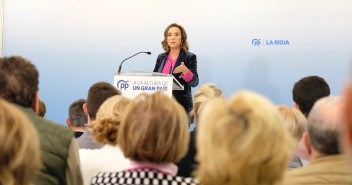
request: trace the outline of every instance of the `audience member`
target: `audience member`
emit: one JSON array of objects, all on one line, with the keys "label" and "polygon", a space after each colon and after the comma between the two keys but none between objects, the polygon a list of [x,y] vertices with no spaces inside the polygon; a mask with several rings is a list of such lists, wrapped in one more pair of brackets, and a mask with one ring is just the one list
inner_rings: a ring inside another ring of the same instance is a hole
[{"label": "audience member", "polygon": [[14,106],[0,98],[0,160],[1,158],[0,167],[0,185],[30,185],[30,179],[34,173],[40,170],[41,163],[40,158],[39,142],[37,134],[32,124],[22,112]]},{"label": "audience member", "polygon": [[40,141],[41,157],[43,164],[41,170],[34,179],[34,184],[47,185],[74,185],[78,185],[82,184],[82,174],[81,174],[79,157],[77,145],[73,132],[68,128],[59,124],[52,122],[37,115],[39,107],[38,101],[39,97],[38,86],[38,72],[35,66],[27,60],[19,56],[15,56],[9,57],[0,58],[0,97],[1,97],[15,104],[24,112],[34,125],[38,133]]},{"label": "audience member", "polygon": [[293,140],[283,126],[282,119],[273,104],[265,98],[252,92],[244,91],[238,93],[227,103],[223,100],[219,99],[208,102],[202,110],[199,120],[200,124],[197,136],[197,157],[199,164],[196,174],[200,184],[205,185],[223,185],[227,184],[252,185],[270,185],[279,184],[282,180],[283,174],[292,154]]},{"label": "audience member", "polygon": [[121,95],[121,91],[114,87],[108,83],[104,82],[100,82],[93,84],[90,88],[88,93],[87,102],[83,105],[83,109],[88,119],[88,123],[82,136],[77,139],[78,144],[80,149],[98,149],[102,147],[102,143],[95,143],[93,139],[93,137],[89,129],[91,122],[95,120],[96,116],[96,114],[101,104],[107,99],[115,95]]},{"label": "audience member", "polygon": [[136,97],[129,105],[123,118],[118,131],[118,144],[126,157],[132,160],[130,168],[126,170],[118,172],[102,172],[93,177],[91,185],[99,184],[100,185],[108,184],[112,185],[123,184],[151,184],[155,185],[168,184],[196,184],[193,179],[176,176],[177,172],[177,166],[173,164],[181,159],[187,153],[187,145],[189,140],[188,127],[188,120],[187,115],[182,106],[176,102],[176,100],[168,97],[161,91],[151,94],[142,94]]},{"label": "audience member", "polygon": [[45,103],[41,100],[39,98],[39,109],[37,113],[39,116],[44,117],[46,113],[46,107]]},{"label": "audience member", "polygon": [[[98,111],[96,116],[96,120],[92,122],[91,129],[91,133],[93,134],[95,142],[99,143],[103,143],[105,145],[100,149],[79,149],[82,167],[82,172],[84,179],[84,184],[89,185],[92,176],[96,173],[102,171],[120,171],[128,168],[130,164],[129,160],[125,158],[122,152],[117,144],[117,139],[118,129],[123,116],[127,107],[131,100],[120,95],[116,95],[106,100],[100,107]],[[93,160],[98,158],[100,160]]]},{"label": "audience member", "polygon": [[294,104],[295,108],[299,109],[307,118],[311,109],[316,101],[321,98],[330,95],[330,90],[329,86],[326,81],[322,78],[317,76],[307,76],[295,83],[292,91]]},{"label": "audience member", "polygon": [[339,139],[342,126],[342,103],[340,98],[336,97],[326,97],[317,101],[314,105],[308,117],[308,133],[303,134],[303,139],[311,159],[310,164],[295,170],[288,171],[286,175],[285,184],[289,185],[318,184],[337,184],[341,185],[346,184],[352,184],[352,177],[349,171],[349,165],[344,157],[340,154],[339,147]]},{"label": "audience member", "polygon": [[[194,108],[192,112],[196,121],[200,114],[200,110],[201,108],[208,100],[216,98],[220,98],[224,99],[224,96],[222,92],[217,86],[217,85],[212,83],[208,83],[198,88],[194,95],[194,99],[193,106]],[[195,169],[196,165],[198,164],[195,159],[196,151],[196,145],[195,147],[196,139],[196,130],[198,129],[196,129],[190,133],[190,141],[188,147],[188,151],[186,155],[177,163],[177,165],[179,169],[177,175],[180,176],[187,177],[191,177],[192,173]]]},{"label": "audience member", "polygon": [[280,105],[276,106],[283,119],[286,128],[294,139],[296,144],[296,146],[293,152],[293,155],[290,162],[289,161],[288,168],[289,170],[301,167],[305,164],[302,163],[306,163],[308,162],[304,161],[309,159],[309,157],[305,149],[305,147],[301,139],[304,132],[306,132],[307,128],[307,120],[303,114],[298,110],[296,108],[285,106],[287,105]]},{"label": "audience member", "polygon": [[72,102],[70,106],[69,107],[69,114],[67,119],[66,120],[67,126],[72,129],[75,133],[75,137],[78,138],[84,133],[85,128],[85,124],[87,124],[87,116],[84,111],[83,108],[84,103],[86,103],[86,100],[84,99],[79,99],[79,100]]}]

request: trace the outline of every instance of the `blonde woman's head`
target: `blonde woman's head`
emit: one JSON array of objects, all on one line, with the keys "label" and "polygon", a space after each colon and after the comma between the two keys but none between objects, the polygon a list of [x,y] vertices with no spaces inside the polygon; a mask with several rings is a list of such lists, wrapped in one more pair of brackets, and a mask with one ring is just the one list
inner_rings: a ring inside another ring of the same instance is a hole
[{"label": "blonde woman's head", "polygon": [[113,145],[117,144],[117,138],[118,130],[120,126],[120,123],[124,115],[128,104],[132,101],[128,98],[119,95],[115,95],[115,96],[108,98],[99,108],[96,116],[96,120],[92,122],[91,127],[91,131],[94,137],[95,142],[100,143]]},{"label": "blonde woman's head", "polygon": [[199,161],[199,167],[196,173],[201,184],[206,185],[244,184],[249,185],[272,185],[278,183],[281,179],[287,164],[291,156],[292,142],[291,138],[283,126],[282,120],[278,112],[269,100],[259,95],[248,91],[243,91],[234,95],[231,100],[227,103],[223,100],[213,100],[206,104],[200,118],[199,132],[197,137],[197,145],[198,149],[197,158]]},{"label": "blonde woman's head", "polygon": [[0,98],[0,161],[0,185],[30,185],[30,178],[32,177],[33,173],[40,169],[41,164],[40,155],[39,142],[36,130],[35,129],[29,119],[17,108],[15,106]]},{"label": "blonde woman's head", "polygon": [[174,163],[180,160],[184,156],[187,151],[189,139],[188,126],[188,118],[186,113],[182,106],[174,99],[169,97],[160,91],[152,94],[142,94],[136,97],[130,104],[121,123],[118,135],[118,143],[125,156],[130,159],[136,161],[147,161],[155,163],[165,163],[169,162]]},{"label": "blonde woman's head", "polygon": [[199,113],[201,109],[201,108],[208,100],[216,98],[220,98],[224,99],[224,96],[222,91],[218,88],[216,84],[212,83],[209,83],[205,84],[196,90],[195,94],[194,95],[194,100],[193,105],[194,109],[193,109],[195,116],[196,119],[199,118]]},{"label": "blonde woman's head", "polygon": [[276,106],[283,119],[284,125],[289,132],[293,137],[297,143],[301,140],[303,133],[307,131],[307,120],[305,116],[297,109],[292,107],[289,107],[285,105],[280,105]]}]

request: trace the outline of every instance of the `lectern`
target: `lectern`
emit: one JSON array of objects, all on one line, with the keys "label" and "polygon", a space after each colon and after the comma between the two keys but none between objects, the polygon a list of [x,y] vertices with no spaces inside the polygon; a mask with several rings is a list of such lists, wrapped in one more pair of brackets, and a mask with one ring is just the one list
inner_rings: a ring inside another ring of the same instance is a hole
[{"label": "lectern", "polygon": [[142,92],[151,93],[161,90],[165,92],[168,96],[172,97],[172,90],[184,90],[184,88],[173,75],[169,74],[160,73],[154,72],[141,72],[137,71],[135,72],[126,72],[116,73],[114,76],[114,86],[121,91],[123,96],[133,98]]}]

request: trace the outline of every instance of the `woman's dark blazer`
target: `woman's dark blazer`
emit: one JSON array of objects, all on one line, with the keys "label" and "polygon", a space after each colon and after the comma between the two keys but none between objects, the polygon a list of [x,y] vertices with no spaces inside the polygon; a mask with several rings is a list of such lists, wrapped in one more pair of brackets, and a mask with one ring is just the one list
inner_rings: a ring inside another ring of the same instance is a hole
[{"label": "woman's dark blazer", "polygon": [[[174,69],[180,65],[182,61],[184,64],[193,74],[193,78],[188,82],[187,82],[183,79],[181,75],[183,73],[173,74],[173,75],[183,86],[184,84],[184,90],[177,90],[173,91],[173,94],[177,101],[184,107],[188,114],[193,108],[192,96],[191,87],[195,87],[198,85],[199,81],[197,70],[197,60],[196,55],[190,52],[186,52],[182,50],[180,50],[180,52],[174,67],[173,69]],[[157,72],[161,73],[164,67],[166,61],[169,54],[169,52],[164,52],[158,56],[155,67],[153,71],[153,72]]]}]

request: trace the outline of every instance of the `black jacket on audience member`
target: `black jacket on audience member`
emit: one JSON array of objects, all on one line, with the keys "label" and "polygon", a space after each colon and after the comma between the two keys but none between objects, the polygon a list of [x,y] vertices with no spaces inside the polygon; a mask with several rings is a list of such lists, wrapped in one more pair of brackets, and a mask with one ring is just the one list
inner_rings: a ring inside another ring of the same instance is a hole
[{"label": "black jacket on audience member", "polygon": [[196,132],[194,131],[193,130],[190,134],[190,140],[187,154],[176,164],[178,167],[178,171],[177,176],[190,177],[192,177],[192,172],[196,169],[196,165],[199,163],[195,161],[195,156],[197,152],[196,147]]}]

